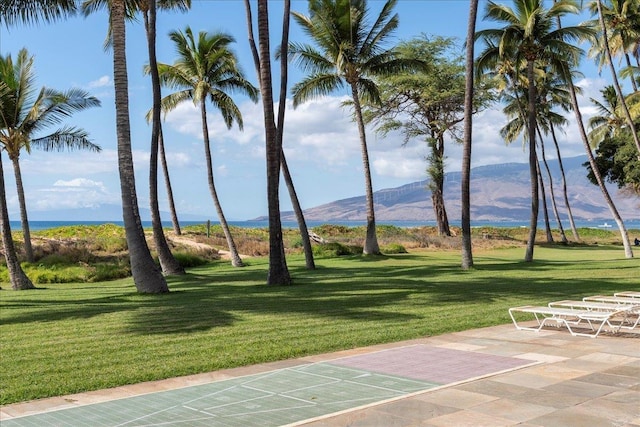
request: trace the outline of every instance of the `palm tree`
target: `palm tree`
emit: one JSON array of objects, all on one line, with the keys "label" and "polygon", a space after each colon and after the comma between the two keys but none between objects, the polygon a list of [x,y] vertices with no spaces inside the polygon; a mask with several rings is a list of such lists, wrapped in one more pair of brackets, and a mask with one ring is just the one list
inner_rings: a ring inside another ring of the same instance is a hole
[{"label": "palm tree", "polygon": [[[158,163],[160,136],[161,94],[161,88],[156,56],[156,0],[141,1],[141,10],[143,15],[148,47],[150,75],[151,76],[153,97],[151,142],[150,147],[150,160],[149,183],[150,205],[154,241],[163,273],[173,275],[185,274],[185,270],[172,254],[165,236],[160,215],[158,196]],[[180,1],[171,3],[183,9],[190,5],[189,0],[185,2]],[[169,172],[164,172],[166,178]],[[162,162],[165,167],[167,162]]]},{"label": "palm tree", "polygon": [[[575,115],[576,122],[580,136],[588,158],[588,162],[590,166],[596,182],[600,189],[612,215],[619,229],[625,252],[625,257],[630,258],[634,257],[627,231],[623,221],[611,197],[596,163],[594,155],[590,146],[588,137],[585,129],[582,115],[577,98],[577,89],[570,78],[567,82],[571,101],[571,105]],[[561,16],[556,17],[558,28],[562,28]],[[563,74],[572,73],[571,67],[567,66],[567,68]],[[555,4],[558,0],[554,0]]]},{"label": "palm tree", "polygon": [[306,33],[315,43],[317,47],[306,44],[291,43],[289,47],[289,57],[297,61],[310,74],[292,88],[294,107],[314,97],[328,94],[345,85],[349,88],[360,138],[361,150],[365,181],[367,209],[367,230],[363,250],[364,254],[380,254],[376,231],[373,191],[368,151],[361,102],[372,103],[379,103],[380,99],[378,87],[373,78],[377,76],[403,72],[422,65],[413,60],[399,59],[394,50],[388,50],[383,47],[398,25],[398,16],[392,12],[398,0],[387,0],[373,23],[367,21],[369,11],[366,0],[309,0],[309,17],[294,11],[293,16]]},{"label": "palm tree", "polygon": [[5,0],[0,3],[0,23],[4,22],[8,26],[19,22],[28,23],[34,23],[41,20],[48,22],[63,18],[76,12],[76,0]]},{"label": "palm tree", "polygon": [[228,128],[232,127],[234,120],[240,129],[244,128],[240,110],[226,91],[238,91],[247,95],[253,100],[257,102],[258,90],[246,80],[229,45],[235,41],[232,36],[222,33],[209,34],[201,31],[196,39],[190,27],[183,31],[171,31],[170,36],[176,47],[179,57],[173,65],[158,63],[158,69],[161,83],[178,91],[166,96],[162,100],[162,109],[167,112],[172,110],[181,103],[189,99],[200,107],[209,188],[231,255],[233,266],[243,266],[242,261],[238,253],[227,223],[215,188],[207,118],[207,99],[219,110]]},{"label": "palm tree", "polygon": [[618,100],[629,128],[638,152],[640,153],[640,138],[637,131],[635,129],[635,125],[630,113],[620,86],[615,68],[613,62],[611,51],[609,45],[607,26],[604,19],[604,14],[601,0],[596,0],[596,4],[598,12],[598,16],[600,25],[600,29],[602,32],[602,37],[601,39],[604,47],[604,51],[612,74],[613,85],[617,94]]},{"label": "palm tree", "polygon": [[34,257],[31,242],[27,211],[19,159],[23,149],[29,153],[33,147],[47,151],[69,149],[83,149],[100,152],[100,147],[92,143],[84,130],[65,126],[47,135],[37,137],[38,133],[49,127],[60,123],[75,112],[100,105],[100,101],[79,89],[71,89],[64,92],[43,87],[36,95],[35,76],[33,69],[34,56],[30,56],[25,48],[18,53],[15,63],[10,56],[4,57],[0,56],[0,78],[5,84],[10,93],[11,103],[5,103],[0,120],[0,145],[7,153],[13,165],[20,209],[26,256],[27,261],[34,262]]},{"label": "palm tree", "polygon": [[464,103],[465,107],[464,120],[463,153],[462,159],[461,182],[461,222],[462,234],[461,267],[466,270],[473,267],[473,261],[470,218],[470,176],[472,144],[472,124],[474,89],[474,49],[475,31],[477,16],[478,0],[471,0],[469,14],[467,29],[466,45],[465,78],[465,96]]},{"label": "palm tree", "polygon": [[[557,74],[566,70],[565,64],[577,64],[583,51],[569,41],[579,41],[593,35],[593,30],[586,26],[558,27],[556,18],[581,13],[578,4],[572,0],[561,0],[553,4],[549,9],[545,9],[543,0],[514,0],[514,8],[488,1],[485,18],[504,24],[504,28],[482,30],[476,34],[476,38],[484,39],[488,45],[496,47],[491,51],[498,57],[511,53],[515,54],[516,63],[521,62],[526,63],[527,75],[528,106],[527,111],[530,179],[531,183],[531,208],[530,229],[525,256],[525,262],[533,262],[533,253],[537,229],[538,211],[538,192],[536,142],[536,82],[534,73],[536,61],[543,60],[552,72]],[[488,64],[478,64],[478,69],[483,69]],[[495,60],[487,63],[491,65],[495,64]],[[570,80],[570,75],[564,76]]]},{"label": "palm tree", "polygon": [[[253,22],[250,1],[245,0],[246,16],[249,42],[258,76],[262,98],[263,114],[265,129],[266,160],[267,166],[267,194],[269,225],[269,270],[267,280],[267,285],[289,285],[293,283],[287,266],[282,233],[279,200],[279,179],[281,167],[282,151],[282,137],[277,134],[283,131],[282,126],[278,129],[275,119],[273,100],[273,88],[271,68],[270,51],[268,0],[258,0],[257,10],[258,48],[256,44],[253,29]],[[285,12],[288,16],[289,2],[285,0]],[[287,77],[285,72],[281,77],[281,83]],[[283,39],[288,36],[288,32],[283,32]]]},{"label": "palm tree", "polygon": [[110,23],[113,45],[114,82],[115,90],[116,120],[118,159],[124,222],[133,278],[138,292],[143,293],[164,293],[169,291],[166,280],[154,262],[145,239],[144,231],[141,224],[135,184],[133,159],[131,145],[128,91],[128,80],[126,64],[126,46],[125,25],[126,7],[125,0],[112,0],[110,11]]},{"label": "palm tree", "polygon": [[[276,144],[280,146],[281,158],[281,168],[284,180],[288,190],[300,233],[305,257],[306,269],[315,269],[315,264],[311,242],[306,222],[286,159],[285,153],[283,147],[284,125],[288,79],[288,60],[280,60],[280,85],[278,109],[276,128]],[[280,46],[280,56],[287,59],[289,41],[290,23],[290,0],[284,0],[282,38]]]},{"label": "palm tree", "polygon": [[[0,24],[4,23],[8,26],[18,22],[30,23],[37,22],[41,19],[48,22],[74,13],[76,8],[76,0],[8,0],[0,3]],[[2,162],[0,158],[0,225],[5,256],[13,289],[31,289],[35,287],[24,273],[19,262],[12,237],[7,208]],[[10,106],[14,102],[7,98],[10,91],[4,82],[0,81],[0,110],[4,109],[8,101]]]},{"label": "palm tree", "polygon": [[[153,236],[158,257],[163,273],[170,275],[177,274],[184,274],[184,269],[175,258],[171,252],[163,231],[160,215],[158,199],[157,180],[160,137],[160,104],[161,92],[156,63],[156,12],[158,8],[165,10],[175,9],[185,11],[190,7],[190,0],[140,0],[128,0],[126,4],[126,13],[128,18],[133,20],[137,11],[142,12],[147,42],[150,65],[153,97],[152,122],[149,181],[150,208],[152,223]],[[110,8],[110,0],[85,0],[82,5],[83,12],[86,16],[102,8]],[[111,27],[107,36],[106,46],[111,47]],[[162,162],[164,177],[168,178],[168,170],[166,170],[166,161]],[[166,185],[170,188],[168,181]]]},{"label": "palm tree", "polygon": [[[604,38],[598,38],[596,42],[589,51],[590,55],[597,58],[600,70],[608,61],[606,47],[609,47],[612,55],[623,55],[627,68],[632,67],[630,55],[636,55],[636,61],[637,63],[640,59],[637,55],[640,44],[640,3],[636,0],[608,0],[606,3],[591,1],[588,6],[593,16],[600,15],[599,8],[601,8],[603,21],[606,27],[607,34],[606,45]],[[634,75],[630,74],[630,81],[634,91],[638,90]],[[600,25],[599,19],[594,25]]]}]

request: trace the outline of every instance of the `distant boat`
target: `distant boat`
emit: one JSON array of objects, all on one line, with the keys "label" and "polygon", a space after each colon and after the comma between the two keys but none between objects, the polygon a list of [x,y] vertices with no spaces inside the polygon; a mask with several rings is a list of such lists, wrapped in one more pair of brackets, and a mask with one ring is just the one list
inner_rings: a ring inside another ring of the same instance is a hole
[{"label": "distant boat", "polygon": [[607,222],[602,223],[604,224],[598,225],[598,228],[612,228],[612,225],[607,223]]}]

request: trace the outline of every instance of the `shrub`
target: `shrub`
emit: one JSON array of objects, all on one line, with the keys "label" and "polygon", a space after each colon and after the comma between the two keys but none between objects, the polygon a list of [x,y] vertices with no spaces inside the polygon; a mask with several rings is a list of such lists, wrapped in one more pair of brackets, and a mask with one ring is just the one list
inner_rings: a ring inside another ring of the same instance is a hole
[{"label": "shrub", "polygon": [[399,254],[408,253],[406,249],[403,245],[399,244],[388,244],[381,248],[381,252],[385,254]]},{"label": "shrub", "polygon": [[180,265],[184,268],[188,268],[195,267],[207,264],[210,261],[206,259],[195,254],[189,253],[177,252],[173,254],[176,259]]},{"label": "shrub", "polygon": [[358,246],[352,245],[344,245],[340,243],[334,242],[318,245],[313,247],[314,256],[323,257],[335,257],[349,255],[357,255],[362,253],[363,248]]}]

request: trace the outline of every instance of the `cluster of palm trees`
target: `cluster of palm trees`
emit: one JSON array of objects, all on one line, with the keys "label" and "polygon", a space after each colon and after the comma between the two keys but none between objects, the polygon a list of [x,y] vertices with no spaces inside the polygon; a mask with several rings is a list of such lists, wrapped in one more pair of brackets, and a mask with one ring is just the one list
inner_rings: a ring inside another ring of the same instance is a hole
[{"label": "cluster of palm trees", "polygon": [[[363,106],[381,103],[379,78],[426,69],[421,58],[402,56],[396,47],[386,46],[400,22],[394,10],[398,0],[387,0],[372,21],[366,0],[308,0],[308,14],[290,11],[290,0],[283,1],[282,39],[276,55],[280,62],[280,87],[277,113],[274,105],[268,0],[257,0],[257,18],[254,23],[251,0],[245,0],[249,41],[260,87],[256,88],[246,79],[231,48],[234,39],[226,33],[195,33],[189,28],[169,34],[179,57],[173,64],[157,63],[155,51],[155,22],[157,9],[188,10],[190,0],[87,0],[81,3],[84,14],[108,7],[110,23],[107,43],[113,51],[117,143],[123,214],[134,283],[139,292],[157,293],[169,291],[164,275],[184,273],[169,251],[160,222],[157,192],[158,157],[165,166],[160,114],[189,99],[201,112],[205,154],[210,192],[228,243],[234,266],[242,265],[215,190],[207,120],[207,103],[219,110],[226,125],[242,127],[242,117],[229,92],[241,92],[256,102],[260,94],[264,111],[270,244],[268,285],[291,285],[282,239],[278,191],[281,172],[286,180],[301,229],[309,269],[314,267],[308,236],[283,151],[285,104],[289,61],[299,65],[308,75],[291,88],[294,106],[344,87],[349,90],[354,117],[359,132],[366,191],[367,225],[363,254],[379,254]],[[532,262],[538,218],[541,177],[537,147],[544,149],[542,136],[554,133],[566,120],[553,110],[574,111],[593,172],[599,174],[577,102],[577,88],[572,84],[582,52],[578,42],[599,40],[598,58],[612,69],[619,106],[628,103],[620,89],[611,55],[625,55],[627,66],[623,73],[635,84],[638,68],[632,65],[629,55],[635,55],[638,65],[638,21],[639,0],[594,0],[590,6],[600,25],[592,23],[563,27],[561,19],[582,12],[575,0],[556,0],[548,9],[542,0],[513,0],[513,7],[488,1],[484,18],[504,26],[475,32],[478,0],[471,0],[467,36],[462,182],[462,268],[472,268],[469,186],[475,78],[492,79],[506,104],[505,113],[511,120],[502,133],[509,142],[523,134],[528,145],[531,180],[531,224],[525,259]],[[160,269],[153,262],[140,221],[131,149],[126,54],[125,22],[139,13],[143,15],[149,53],[148,73],[153,87],[153,106],[147,118],[151,121],[150,196],[154,239],[160,261]],[[50,21],[74,12],[78,4],[73,0],[7,0],[0,5],[0,21],[10,26],[18,22]],[[18,264],[10,234],[3,180],[0,180],[1,220],[4,248],[14,288],[22,288],[26,277]],[[597,179],[622,235],[627,257],[632,255],[625,228],[601,178]],[[288,42],[290,15],[300,25],[312,43]],[[625,109],[625,124],[640,151],[632,110]],[[1,108],[4,112],[11,88],[4,82],[0,84]],[[474,62],[474,41],[481,41],[485,47]],[[176,90],[162,98],[161,86]],[[98,103],[83,93],[87,107]],[[36,141],[27,139],[18,143],[27,148]],[[164,165],[165,179],[170,192],[168,173]],[[2,146],[13,158],[7,142]],[[253,32],[257,27],[257,44]]]}]

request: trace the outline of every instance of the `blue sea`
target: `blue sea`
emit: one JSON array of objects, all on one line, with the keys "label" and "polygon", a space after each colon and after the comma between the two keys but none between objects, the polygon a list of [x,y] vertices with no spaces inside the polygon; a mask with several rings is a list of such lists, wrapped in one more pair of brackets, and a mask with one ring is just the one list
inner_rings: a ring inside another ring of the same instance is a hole
[{"label": "blue sea", "polygon": [[[109,223],[123,226],[123,221],[30,221],[30,231],[36,231],[64,226],[83,225],[97,225]],[[521,227],[528,227],[529,222],[507,221],[480,221],[471,223],[471,227],[502,227],[506,228]],[[436,221],[377,221],[377,225],[389,225],[406,228],[428,226],[436,226]],[[576,226],[580,228],[585,227],[618,230],[614,220],[608,221],[576,221]],[[352,227],[366,225],[366,221],[307,221],[307,227],[311,228],[326,224],[340,225]],[[229,221],[229,225],[246,228],[268,228],[268,220],[246,220],[244,221]],[[625,221],[625,228],[640,230],[640,220]],[[205,221],[182,221],[180,226],[198,225],[207,223]],[[297,228],[297,223],[293,221],[283,221],[282,228]],[[19,230],[21,226],[19,221],[10,221],[11,230]],[[143,227],[151,227],[151,221],[142,221]],[[564,221],[563,226],[567,231],[570,227],[568,221]],[[171,221],[166,221],[162,223],[166,227],[172,227]],[[461,222],[451,221],[450,226],[459,226]],[[211,221],[211,225],[219,223],[216,221]],[[551,226],[557,228],[554,220]],[[544,223],[539,223],[539,227],[544,227]]]}]

